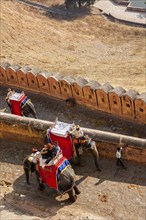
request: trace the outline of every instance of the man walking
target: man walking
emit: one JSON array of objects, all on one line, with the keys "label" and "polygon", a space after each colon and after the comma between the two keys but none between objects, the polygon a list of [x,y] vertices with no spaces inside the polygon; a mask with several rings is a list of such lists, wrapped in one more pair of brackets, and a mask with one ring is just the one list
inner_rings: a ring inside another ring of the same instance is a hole
[{"label": "man walking", "polygon": [[121,153],[122,155],[122,147],[117,147],[116,155],[117,161],[116,165],[118,166],[122,166],[123,169],[127,169],[126,168],[121,158],[122,157]]}]

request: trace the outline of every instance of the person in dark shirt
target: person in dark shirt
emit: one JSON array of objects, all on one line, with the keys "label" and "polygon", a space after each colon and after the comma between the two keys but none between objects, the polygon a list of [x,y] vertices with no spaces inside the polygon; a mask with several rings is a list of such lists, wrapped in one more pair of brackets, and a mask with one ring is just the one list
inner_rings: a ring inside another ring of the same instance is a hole
[{"label": "person in dark shirt", "polygon": [[46,159],[46,162],[45,163],[47,164],[55,157],[57,152],[56,151],[55,147],[52,147],[54,146],[50,143],[46,144],[48,145],[44,145],[44,147],[41,152],[43,160],[44,159]]}]

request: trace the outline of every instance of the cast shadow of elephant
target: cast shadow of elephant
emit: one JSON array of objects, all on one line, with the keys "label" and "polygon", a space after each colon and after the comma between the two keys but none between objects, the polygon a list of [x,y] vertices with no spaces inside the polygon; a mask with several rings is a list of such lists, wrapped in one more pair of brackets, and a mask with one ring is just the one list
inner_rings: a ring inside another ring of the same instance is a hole
[{"label": "cast shadow of elephant", "polygon": [[[14,190],[10,193],[6,194],[2,200],[1,201],[1,210],[5,211],[10,210],[11,205],[13,207],[13,211],[16,215],[20,216],[20,213],[25,214],[26,217],[27,215],[29,220],[30,215],[45,219],[49,217],[51,218],[57,214],[59,210],[65,206],[71,205],[72,204],[68,199],[66,195],[65,195],[61,198],[56,192],[56,190],[46,187],[47,188],[43,191],[39,191],[37,188],[37,183],[35,178],[35,174],[33,173],[31,177],[31,185],[27,185],[25,182],[25,176],[24,174],[20,176],[20,177],[16,179],[12,186]],[[24,218],[27,219],[27,217]]]}]

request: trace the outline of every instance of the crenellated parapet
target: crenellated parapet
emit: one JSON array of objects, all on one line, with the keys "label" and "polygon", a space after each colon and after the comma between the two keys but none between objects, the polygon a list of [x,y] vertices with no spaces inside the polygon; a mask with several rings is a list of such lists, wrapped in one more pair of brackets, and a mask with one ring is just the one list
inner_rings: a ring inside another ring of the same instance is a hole
[{"label": "crenellated parapet", "polygon": [[43,71],[36,68],[31,69],[28,65],[22,66],[15,64],[11,65],[6,62],[0,64],[0,83],[4,85],[11,86],[19,88],[23,90],[24,89],[39,93],[43,93],[56,98],[64,100],[71,98],[75,99],[75,103],[86,106],[95,110],[99,110],[114,115],[132,120],[135,120],[140,123],[146,124],[146,93],[139,94],[137,91],[133,90],[126,91],[123,87],[114,87],[108,83],[102,85],[98,82],[93,80],[89,81],[83,78],[79,77],[76,79],[70,76],[65,77],[59,74],[60,73],[53,74],[47,71]]}]

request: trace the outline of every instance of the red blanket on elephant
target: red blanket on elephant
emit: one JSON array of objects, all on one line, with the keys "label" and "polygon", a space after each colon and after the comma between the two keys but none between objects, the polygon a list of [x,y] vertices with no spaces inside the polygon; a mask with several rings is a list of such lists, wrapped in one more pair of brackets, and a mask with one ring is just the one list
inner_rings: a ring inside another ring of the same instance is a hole
[{"label": "red blanket on elephant", "polygon": [[55,140],[56,142],[57,140],[59,147],[60,145],[61,151],[62,149],[63,154],[66,158],[70,160],[72,157],[73,151],[72,147],[73,148],[72,144],[73,146],[72,141],[70,135],[66,136],[67,137],[62,137],[55,135],[54,134],[50,132],[50,139],[53,144]]},{"label": "red blanket on elephant", "polygon": [[57,141],[59,146],[60,146],[61,150],[62,150],[63,156],[70,160],[72,158],[73,154],[73,146],[72,139],[68,131],[70,130],[73,125],[74,124],[70,124],[62,122],[61,122],[57,120],[51,128],[47,130],[48,140],[49,142],[54,143],[56,141]]},{"label": "red blanket on elephant", "polygon": [[24,95],[24,93],[17,93],[15,92],[10,98],[11,113],[17,115],[22,116],[21,104],[26,100],[27,100],[27,96]]},{"label": "red blanket on elephant", "polygon": [[43,169],[38,163],[38,171],[44,183],[48,185],[48,186],[57,190],[60,190],[58,185],[60,174],[69,164],[69,162],[65,157],[61,157],[57,162],[55,165],[50,165],[52,166],[48,165],[50,166],[46,165]]}]

